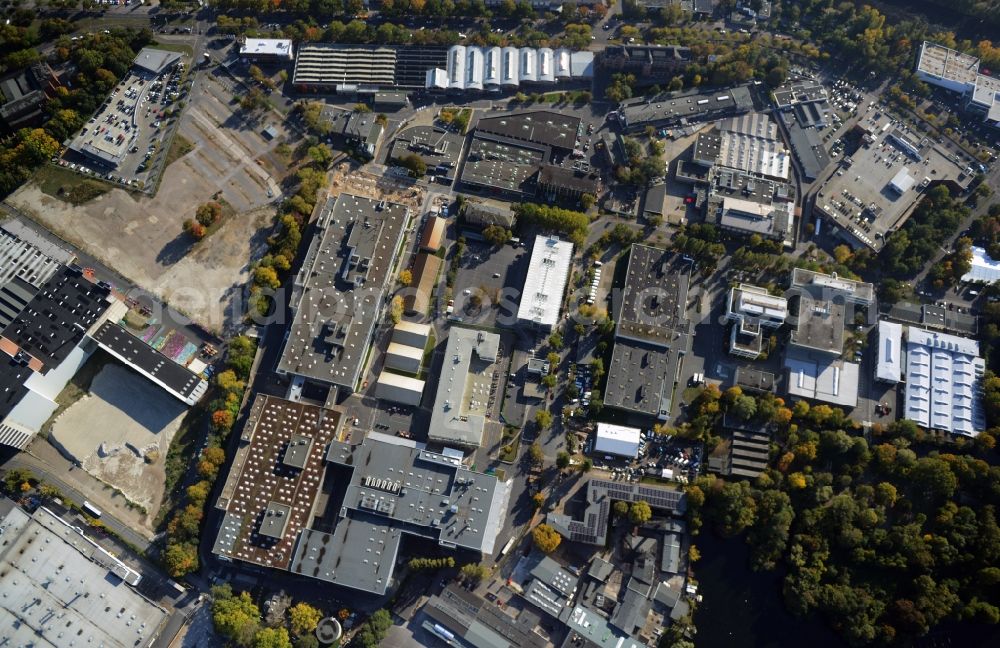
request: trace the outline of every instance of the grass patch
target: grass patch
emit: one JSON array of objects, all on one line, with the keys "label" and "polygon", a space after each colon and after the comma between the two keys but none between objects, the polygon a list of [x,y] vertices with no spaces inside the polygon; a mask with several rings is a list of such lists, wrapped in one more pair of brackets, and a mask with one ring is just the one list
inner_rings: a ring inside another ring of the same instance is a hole
[{"label": "grass patch", "polygon": [[194,143],[189,140],[178,133],[175,133],[171,146],[166,155],[164,169],[194,149]]},{"label": "grass patch", "polygon": [[499,456],[500,461],[505,463],[512,464],[516,462],[521,441],[521,434],[517,434],[515,437],[502,446]]},{"label": "grass patch", "polygon": [[60,200],[76,205],[80,205],[90,201],[110,191],[111,186],[103,182],[84,177],[68,169],[51,164],[44,165],[36,172],[35,181],[43,192]]},{"label": "grass patch", "polygon": [[425,348],[422,360],[422,372],[421,379],[425,379],[429,370],[436,345],[436,339],[433,330],[429,335],[428,342]]},{"label": "grass patch", "polygon": [[40,435],[47,440],[51,432],[54,422],[63,412],[89,393],[92,382],[96,375],[112,360],[111,356],[101,349],[97,349],[68,383],[56,398],[57,408],[41,428]]},{"label": "grass patch", "polygon": [[193,57],[193,50],[191,46],[182,44],[167,43],[161,42],[155,42],[150,46],[158,49],[186,54],[189,58]]}]

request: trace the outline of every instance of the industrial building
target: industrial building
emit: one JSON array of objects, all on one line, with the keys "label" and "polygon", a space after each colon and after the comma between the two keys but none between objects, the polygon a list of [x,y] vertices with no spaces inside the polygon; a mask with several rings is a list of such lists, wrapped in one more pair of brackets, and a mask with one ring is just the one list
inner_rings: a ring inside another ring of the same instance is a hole
[{"label": "industrial building", "polygon": [[508,229],[513,228],[515,219],[513,211],[507,206],[501,203],[489,203],[474,199],[467,199],[461,215],[466,225],[483,228],[493,225],[498,225]]},{"label": "industrial building", "polygon": [[288,569],[292,573],[382,596],[390,588],[403,536],[413,536],[435,542],[445,549],[465,551],[477,559],[494,553],[498,532],[503,526],[509,499],[509,484],[500,482],[493,476],[470,470],[457,458],[428,451],[420,443],[370,433],[362,444],[353,446],[339,441],[330,442],[325,458],[338,477],[337,483],[347,485],[317,513],[313,526],[302,531]]},{"label": "industrial building", "polygon": [[[956,163],[954,155],[935,140],[920,138],[904,126],[894,124],[889,116],[879,113],[869,113],[857,125],[862,144],[857,150],[841,159],[838,170],[819,189],[816,195],[814,213],[835,233],[855,248],[863,246],[877,252],[883,248],[890,234],[902,227],[929,188],[942,184],[955,194],[965,191],[974,176],[973,170]],[[817,234],[822,226],[817,222]]]},{"label": "industrial building", "polygon": [[635,459],[638,455],[641,438],[641,430],[637,428],[598,422],[593,450],[594,454],[607,453],[613,455]]},{"label": "industrial building", "polygon": [[790,157],[777,132],[777,124],[765,113],[750,112],[723,120],[713,129],[699,135],[694,148],[693,160],[706,166],[719,166],[744,172],[755,176],[783,180],[789,179]]},{"label": "industrial building", "polygon": [[423,324],[402,320],[393,326],[391,341],[409,346],[421,348],[425,348],[429,342],[432,335],[433,330],[430,324]]},{"label": "industrial building", "polygon": [[536,178],[538,171],[551,152],[549,148],[541,145],[513,141],[479,132],[478,128],[472,139],[458,181],[464,190],[512,200],[521,200],[534,196],[537,190]]},{"label": "industrial building", "polygon": [[380,89],[418,90],[424,88],[427,70],[446,66],[448,48],[433,46],[402,46],[314,43],[301,43],[298,49],[292,81],[296,88],[302,91],[335,92],[339,94],[368,94],[374,97]]},{"label": "industrial building", "polygon": [[493,405],[497,385],[495,378],[500,370],[500,336],[495,333],[454,326],[449,331],[443,363],[438,380],[437,391],[431,415],[428,437],[431,442],[475,448],[482,444],[485,426]]},{"label": "industrial building", "polygon": [[435,91],[470,92],[499,92],[503,90],[515,90],[523,84],[551,85],[572,80],[588,80],[593,77],[594,53],[585,51],[573,52],[564,48],[559,49],[523,47],[486,47],[455,45],[448,49],[446,67],[426,70],[425,89]]},{"label": "industrial building", "polygon": [[767,289],[740,283],[739,287],[730,288],[726,316],[729,321],[733,322],[730,338],[730,354],[755,360],[763,351],[764,338],[770,335],[783,324],[787,317],[788,311],[787,298],[770,295]]},{"label": "industrial building", "polygon": [[980,356],[978,341],[908,325],[906,329],[906,384],[902,416],[927,429],[940,430],[968,437],[975,437],[985,429],[986,424],[982,401],[981,381],[985,372],[985,362]]},{"label": "industrial building", "polygon": [[902,340],[903,328],[901,324],[882,320],[878,322],[877,335],[877,343],[875,367],[875,380],[891,384],[897,384],[902,380],[903,366],[903,347]]},{"label": "industrial building", "polygon": [[63,84],[47,63],[39,61],[23,69],[17,70],[0,81],[0,118],[9,130],[41,124],[46,116],[43,110],[45,103],[50,97],[54,97],[57,90]]},{"label": "industrial building", "polygon": [[447,222],[444,218],[437,216],[429,216],[426,220],[421,235],[419,243],[419,248],[432,254],[437,252],[441,249],[444,239]]},{"label": "industrial building", "polygon": [[569,277],[573,254],[573,244],[554,237],[538,235],[535,239],[523,290],[521,294],[517,317],[519,323],[546,331],[551,331],[559,321],[561,307]]},{"label": "industrial building", "polygon": [[422,624],[423,628],[450,646],[469,646],[476,648],[548,648],[551,644],[538,630],[542,618],[537,613],[527,609],[520,610],[516,616],[481,597],[456,585],[449,585],[441,593],[430,596],[422,610],[426,618]]},{"label": "industrial building", "polygon": [[423,316],[428,314],[434,293],[444,260],[436,255],[426,252],[420,252],[415,259],[412,269],[412,284],[403,291],[403,300],[405,313]]},{"label": "industrial building", "polygon": [[375,385],[375,394],[377,398],[406,405],[419,406],[426,385],[425,381],[383,370],[380,374]]},{"label": "industrial building", "polygon": [[922,81],[960,94],[964,100],[966,110],[981,115],[986,122],[995,127],[1000,126],[1000,79],[980,73],[980,62],[977,58],[925,40],[921,46],[916,68],[916,76]]},{"label": "industrial building", "polygon": [[839,358],[843,352],[846,326],[854,324],[856,314],[874,304],[874,288],[871,284],[797,268],[792,273],[791,287],[787,293],[790,311],[796,323],[787,346],[784,367],[788,374],[787,386],[789,395],[846,407],[856,407],[858,394],[859,365]]},{"label": "industrial building", "polygon": [[1,498],[0,505],[0,587],[5,602],[0,607],[0,635],[5,643],[12,646],[66,647],[75,645],[111,648],[164,647],[174,638],[164,635],[171,613],[135,589],[141,578],[137,572],[86,536],[80,528],[72,525],[44,506],[29,515],[9,499]]},{"label": "industrial building", "polygon": [[327,106],[323,109],[321,117],[329,126],[330,135],[341,141],[342,145],[354,149],[370,158],[374,156],[382,136],[384,128],[375,114],[369,111],[348,111]]},{"label": "industrial building", "polygon": [[604,396],[606,406],[663,420],[668,418],[673,405],[673,394],[681,368],[682,358],[690,348],[689,323],[686,312],[690,264],[671,252],[634,243],[631,249],[623,294],[618,311],[614,318],[616,322],[615,343]]},{"label": "industrial building", "polygon": [[291,300],[292,322],[277,369],[278,373],[293,375],[335,386],[352,394],[359,384],[368,347],[384,306],[386,290],[394,279],[391,275],[404,230],[409,222],[409,209],[403,205],[343,193],[328,200],[317,220],[316,230],[300,270],[294,280]]},{"label": "industrial building", "polygon": [[795,207],[792,189],[788,183],[765,178],[728,168],[712,168],[709,173],[708,198],[706,202],[707,220],[715,223],[723,229],[746,236],[758,235],[763,238],[779,241],[788,246],[794,245]]},{"label": "industrial building", "polygon": [[684,96],[668,96],[664,95],[633,99],[622,103],[616,113],[612,113],[627,131],[644,130],[648,125],[655,128],[670,127],[715,120],[750,112],[753,108],[753,102],[747,86],[738,86],[731,89]]},{"label": "industrial building", "polygon": [[413,347],[394,342],[390,342],[385,353],[385,367],[413,374],[419,373],[424,351],[422,347]]},{"label": "industrial building", "polygon": [[245,38],[240,45],[239,53],[242,58],[256,62],[280,62],[284,63],[291,62],[294,58],[293,41],[289,39]]},{"label": "industrial building", "polygon": [[960,278],[961,282],[966,283],[973,283],[992,284],[1000,279],[1000,262],[991,258],[984,248],[976,246],[972,246],[972,265],[969,271]]}]

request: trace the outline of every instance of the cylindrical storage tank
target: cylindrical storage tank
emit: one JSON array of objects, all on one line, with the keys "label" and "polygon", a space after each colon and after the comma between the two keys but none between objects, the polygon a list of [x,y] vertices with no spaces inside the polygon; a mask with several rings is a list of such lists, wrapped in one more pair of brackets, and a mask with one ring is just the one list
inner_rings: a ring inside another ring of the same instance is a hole
[{"label": "cylindrical storage tank", "polygon": [[555,51],[555,77],[559,79],[571,78],[571,54],[569,50],[565,48],[561,48]]},{"label": "cylindrical storage tank", "polygon": [[503,86],[515,87],[519,85],[520,77],[518,70],[519,64],[519,49],[512,47],[505,47],[502,51],[501,82]]},{"label": "cylindrical storage tank", "polygon": [[538,70],[538,82],[552,83],[555,81],[554,64],[554,54],[552,49],[548,48],[541,48],[537,50]]},{"label": "cylindrical storage tank", "polygon": [[492,47],[485,51],[484,75],[483,80],[484,85],[489,86],[496,86],[500,85],[502,77],[502,51],[500,47]]},{"label": "cylindrical storage tank", "polygon": [[520,49],[519,54],[520,59],[519,72],[520,81],[523,83],[528,82],[534,82],[538,80],[537,71],[537,51],[533,48],[525,47]]},{"label": "cylindrical storage tank", "polygon": [[461,45],[455,45],[450,48],[448,56],[448,80],[450,89],[463,90],[464,88],[466,73],[466,47]]},{"label": "cylindrical storage tank", "polygon": [[467,55],[466,70],[466,77],[465,90],[477,90],[481,91],[483,89],[484,67],[484,56],[483,51],[478,47],[470,46],[466,48]]}]

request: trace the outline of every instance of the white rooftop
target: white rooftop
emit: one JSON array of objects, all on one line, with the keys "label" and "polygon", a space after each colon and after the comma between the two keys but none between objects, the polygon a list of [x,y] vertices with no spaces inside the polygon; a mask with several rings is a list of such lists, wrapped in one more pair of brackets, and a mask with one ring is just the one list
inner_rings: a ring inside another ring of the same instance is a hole
[{"label": "white rooftop", "polygon": [[985,362],[979,356],[978,341],[910,326],[907,330],[906,392],[903,416],[928,429],[936,429],[974,437],[986,427],[979,391],[979,383],[985,370]]},{"label": "white rooftop", "polygon": [[291,57],[292,45],[292,40],[288,39],[279,39],[247,38],[240,48],[240,55],[261,55],[284,56]]},{"label": "white rooftop", "polygon": [[1000,279],[1000,261],[994,260],[989,256],[984,248],[973,246],[972,251],[973,256],[971,270],[960,278],[962,282],[986,283],[992,283]]},{"label": "white rooftop", "polygon": [[835,405],[852,408],[857,406],[858,394],[859,365],[838,359],[831,359],[828,355],[816,353],[792,346],[786,354],[785,369],[789,372],[788,387],[789,394],[802,398],[829,403]]},{"label": "white rooftop", "polygon": [[518,310],[518,320],[531,323],[547,328],[552,328],[558,323],[562,301],[569,275],[573,251],[572,243],[557,238],[539,235],[535,238],[526,279]]},{"label": "white rooftop", "polygon": [[598,423],[594,449],[595,453],[605,452],[621,456],[637,457],[641,435],[641,429],[605,423]]},{"label": "white rooftop", "polygon": [[880,321],[878,325],[878,343],[876,363],[876,379],[883,381],[897,383],[902,379],[902,324],[885,321]]},{"label": "white rooftop", "polygon": [[760,317],[784,320],[787,316],[787,297],[770,295],[766,289],[746,284],[741,284],[738,289],[734,291],[736,299],[733,309],[735,313],[753,317]]}]

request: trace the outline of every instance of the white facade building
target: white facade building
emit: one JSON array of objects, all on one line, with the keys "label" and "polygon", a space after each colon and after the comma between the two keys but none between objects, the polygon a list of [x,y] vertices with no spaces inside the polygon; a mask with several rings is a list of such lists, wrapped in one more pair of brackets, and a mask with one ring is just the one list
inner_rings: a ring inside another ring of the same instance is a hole
[{"label": "white facade building", "polygon": [[929,331],[909,325],[907,333],[906,385],[903,417],[929,429],[941,430],[972,437],[977,436],[985,427],[985,419],[981,399],[981,382],[985,369],[985,362],[979,355],[979,345],[976,341],[948,334]]},{"label": "white facade building", "polygon": [[518,310],[518,321],[545,330],[550,330],[558,323],[563,296],[568,282],[573,252],[573,244],[556,238],[538,235],[535,239],[526,279]]},{"label": "white facade building", "polygon": [[594,448],[594,454],[605,453],[620,456],[634,458],[638,457],[641,438],[641,429],[604,423],[598,423]]},{"label": "white facade building", "polygon": [[375,394],[378,398],[413,406],[419,406],[425,385],[425,381],[384,371],[380,374],[376,384]]},{"label": "white facade building", "polygon": [[901,382],[903,369],[902,354],[902,324],[885,321],[880,321],[878,325],[878,342],[875,379],[880,381],[894,384]]},{"label": "white facade building", "polygon": [[461,91],[498,91],[502,88],[517,88],[523,83],[549,85],[573,79],[588,79],[593,77],[594,52],[573,52],[564,48],[556,50],[549,48],[484,47],[456,45],[449,48],[446,71],[434,68],[426,71],[426,89]]}]

